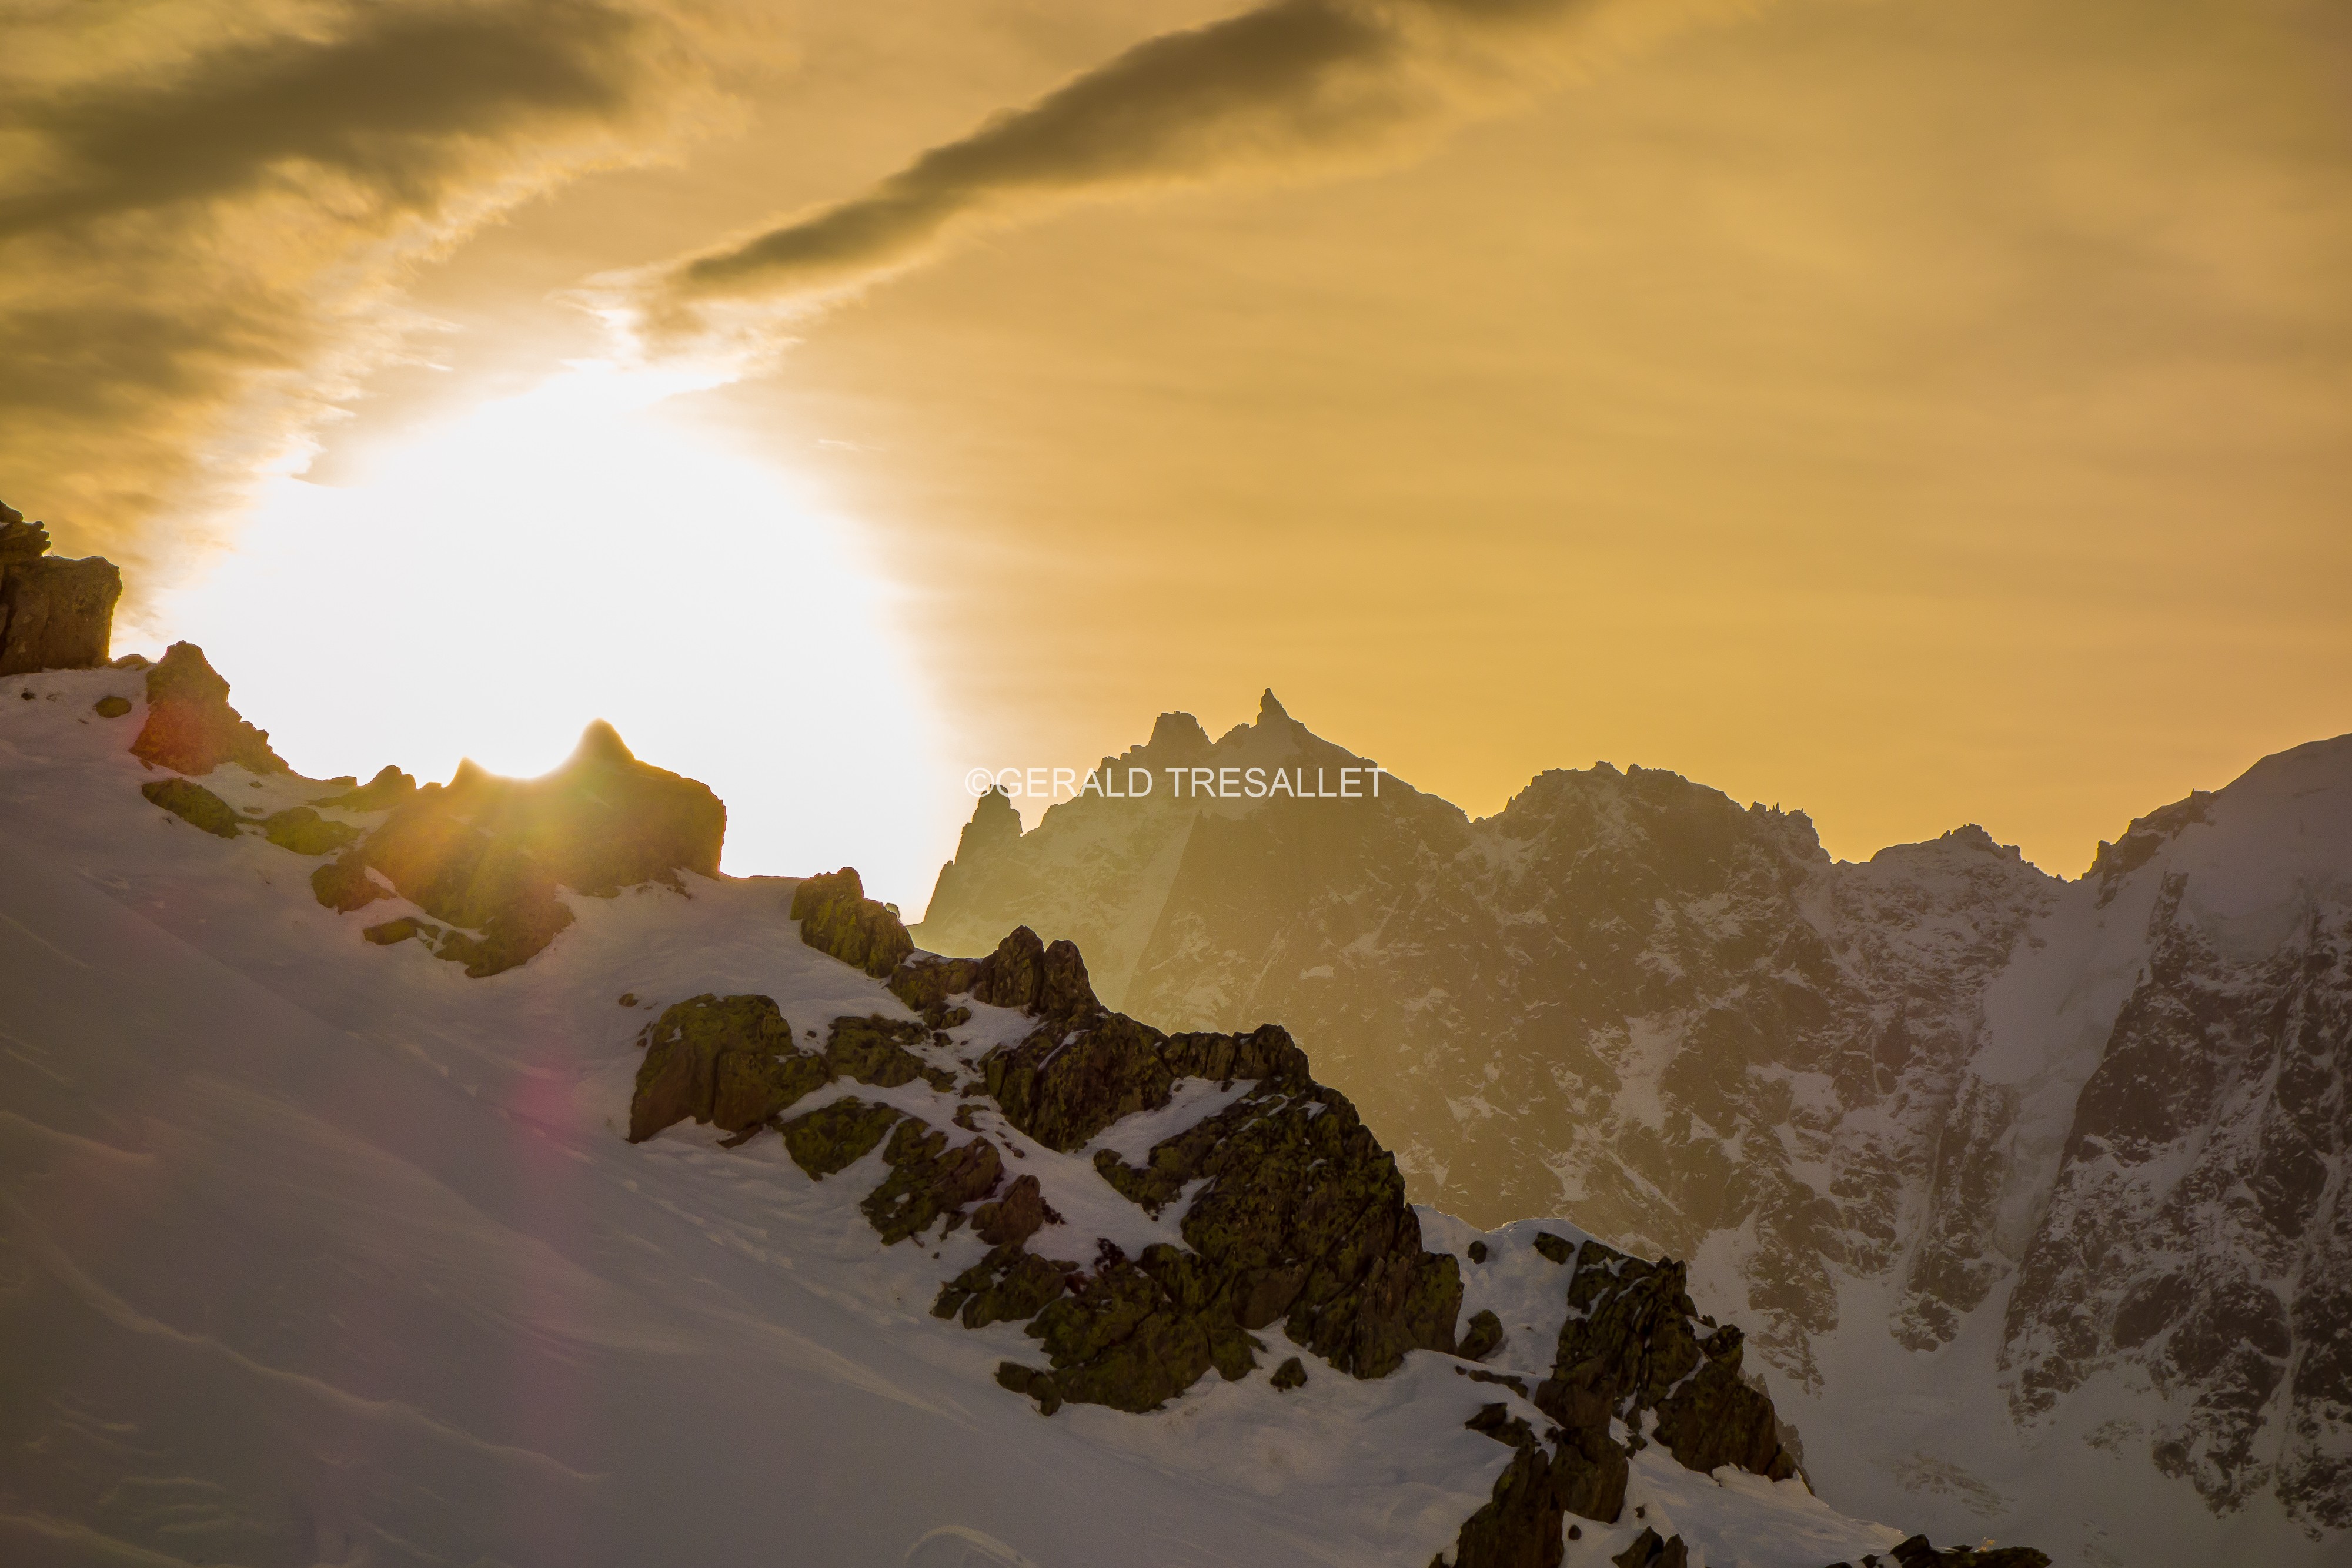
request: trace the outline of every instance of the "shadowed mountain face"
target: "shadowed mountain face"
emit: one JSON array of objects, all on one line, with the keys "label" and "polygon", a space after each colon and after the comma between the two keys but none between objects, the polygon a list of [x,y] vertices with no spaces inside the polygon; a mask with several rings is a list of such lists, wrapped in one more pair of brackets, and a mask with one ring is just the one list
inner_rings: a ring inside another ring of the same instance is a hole
[{"label": "shadowed mountain face", "polygon": [[[918,935],[926,946],[954,953],[1021,922],[1106,956],[1096,978],[1106,1001],[1164,1029],[1239,1029],[1279,1018],[1400,1157],[1416,1197],[1485,1225],[1555,1211],[1626,1247],[1701,1259],[1780,1372],[1822,1393],[1830,1335],[1882,1332],[1910,1352],[1937,1353],[1985,1314],[2011,1413],[2030,1428],[2104,1372],[2150,1396],[2112,1432],[2222,1511],[2268,1489],[2306,1524],[2352,1526],[2352,1216],[2339,1200],[2352,1012],[2352,738],[2272,758],[2232,786],[2141,820],[2076,883],[2042,873],[1972,826],[1850,864],[1830,860],[1803,814],[1746,806],[1665,771],[1549,771],[1484,821],[1388,779],[1380,800],[1085,800],[1056,806],[1025,836],[1004,801],[983,801]],[[1270,699],[1259,720],[1211,744],[1187,715],[1170,716],[1118,768],[1303,757],[1329,768],[1361,762],[1292,721]],[[1874,1321],[1841,1323],[1841,1290],[1865,1283]]]}]

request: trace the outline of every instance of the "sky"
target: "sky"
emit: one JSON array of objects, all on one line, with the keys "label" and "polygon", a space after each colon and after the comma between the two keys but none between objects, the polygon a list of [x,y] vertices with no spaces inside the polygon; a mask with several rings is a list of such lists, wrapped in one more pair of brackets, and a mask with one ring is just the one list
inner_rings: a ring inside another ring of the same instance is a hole
[{"label": "sky", "polygon": [[591,716],[610,716],[642,757],[709,780],[730,803],[730,870],[800,873],[850,862],[912,914],[970,810],[969,768],[1087,765],[1182,708],[1220,732],[1272,690],[1313,729],[1484,815],[1545,768],[1643,764],[1808,813],[1845,858],[1972,821],[2070,876],[2132,817],[2352,721],[2352,15],[2322,0],[1282,0],[1260,5],[1064,0],[480,0],[472,4],[0,0],[0,497],[131,572],[119,645],[199,641],[293,761],[313,773],[552,767]]}]

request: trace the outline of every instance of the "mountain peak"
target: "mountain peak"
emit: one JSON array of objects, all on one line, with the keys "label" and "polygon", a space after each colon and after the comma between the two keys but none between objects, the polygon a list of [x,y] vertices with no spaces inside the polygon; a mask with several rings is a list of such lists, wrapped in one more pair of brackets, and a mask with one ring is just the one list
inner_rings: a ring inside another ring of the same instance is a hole
[{"label": "mountain peak", "polygon": [[599,718],[590,722],[584,729],[567,767],[587,762],[632,763],[637,759],[613,726],[608,721]]},{"label": "mountain peak", "polygon": [[1171,751],[1189,757],[1208,750],[1211,745],[1210,738],[1197,718],[1188,712],[1171,711],[1159,715],[1147,747],[1153,751]]},{"label": "mountain peak", "polygon": [[1264,691],[1257,720],[1257,724],[1264,725],[1271,721],[1290,721],[1290,716],[1269,686]]}]

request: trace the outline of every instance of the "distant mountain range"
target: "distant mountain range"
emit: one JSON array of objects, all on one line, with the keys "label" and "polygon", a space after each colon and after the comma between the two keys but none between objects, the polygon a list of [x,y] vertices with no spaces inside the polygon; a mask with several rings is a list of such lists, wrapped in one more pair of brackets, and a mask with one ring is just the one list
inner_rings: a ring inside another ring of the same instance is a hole
[{"label": "distant mountain range", "polygon": [[[2352,1521],[2352,1204],[2344,1200],[2352,1053],[2352,736],[2269,757],[2233,783],[2137,818],[2077,881],[2046,874],[1972,825],[1855,863],[1832,860],[1807,819],[1643,768],[1547,772],[1483,821],[1386,776],[1380,799],[1084,798],[1053,806],[1029,832],[1002,795],[982,799],[915,936],[940,953],[983,952],[1013,925],[1078,943],[1105,1003],[1165,1030],[1238,1030],[1280,1019],[1400,1159],[1414,1197],[1484,1226],[1554,1211],[1620,1246],[1690,1259],[1700,1303],[1751,1325],[1801,1427],[1809,1395],[1832,1440],[1811,1445],[1810,1468],[1839,1506],[2024,1534],[2091,1564],[2210,1562],[2252,1546],[2279,1562],[2347,1546]],[[1267,695],[1257,721],[1212,741],[1191,715],[1171,714],[1107,768],[1361,768],[1367,760],[1310,733]]]}]

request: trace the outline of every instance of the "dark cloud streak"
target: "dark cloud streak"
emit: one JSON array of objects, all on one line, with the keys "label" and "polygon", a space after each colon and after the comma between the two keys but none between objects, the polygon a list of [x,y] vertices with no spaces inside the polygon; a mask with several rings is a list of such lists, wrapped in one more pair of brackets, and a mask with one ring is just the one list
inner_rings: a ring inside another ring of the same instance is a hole
[{"label": "dark cloud streak", "polygon": [[200,57],[163,80],[107,80],[53,97],[0,102],[0,121],[42,137],[57,162],[49,179],[0,199],[0,237],[176,203],[231,196],[263,184],[291,161],[314,165],[364,183],[398,209],[428,209],[482,142],[511,136],[543,117],[614,117],[630,106],[629,57],[650,42],[645,17],[583,0],[530,0],[496,9],[383,10],[342,37],[263,39]]},{"label": "dark cloud streak", "polygon": [[603,300],[664,337],[707,327],[709,308],[738,300],[802,309],[926,260],[958,229],[1008,222],[1056,202],[1254,172],[1295,176],[1381,154],[1409,136],[1517,99],[1517,89],[1572,57],[1580,31],[1598,34],[1627,17],[1670,23],[1702,7],[1693,0],[1275,0],[1219,22],[1150,38],[1024,108],[994,118],[964,138],[930,149],[865,193],[649,272],[624,278]]}]

